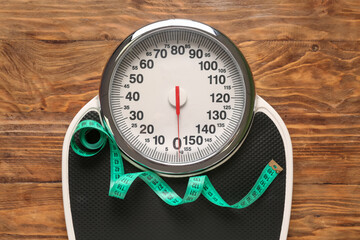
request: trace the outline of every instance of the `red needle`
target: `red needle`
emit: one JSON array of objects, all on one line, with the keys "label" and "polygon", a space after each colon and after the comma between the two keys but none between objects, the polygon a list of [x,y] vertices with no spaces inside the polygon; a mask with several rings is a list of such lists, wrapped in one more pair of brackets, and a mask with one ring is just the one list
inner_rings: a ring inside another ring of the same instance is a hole
[{"label": "red needle", "polygon": [[180,133],[179,124],[180,108],[180,90],[179,86],[177,86],[175,87],[176,103],[176,109],[177,119],[178,135],[178,143],[179,159],[180,157]]}]

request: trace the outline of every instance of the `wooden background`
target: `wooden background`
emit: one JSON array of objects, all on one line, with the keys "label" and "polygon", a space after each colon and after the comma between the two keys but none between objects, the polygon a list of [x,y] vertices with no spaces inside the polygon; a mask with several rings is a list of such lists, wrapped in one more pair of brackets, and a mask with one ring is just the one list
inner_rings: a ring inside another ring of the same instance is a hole
[{"label": "wooden background", "polygon": [[127,35],[148,23],[169,18],[185,18],[201,21],[218,29],[230,37],[239,47],[247,59],[253,72],[258,93],[276,109],[287,125],[293,142],[294,156],[294,178],[293,205],[288,239],[295,240],[330,239],[360,239],[360,4],[359,0],[265,1],[236,0],[174,1],[159,0],[113,1],[98,0],[90,1],[46,0],[34,1],[18,0],[0,1],[0,239],[67,239],[62,202],[61,175],[61,158],[62,142],[68,125],[79,109],[98,93],[102,71],[111,53]]}]

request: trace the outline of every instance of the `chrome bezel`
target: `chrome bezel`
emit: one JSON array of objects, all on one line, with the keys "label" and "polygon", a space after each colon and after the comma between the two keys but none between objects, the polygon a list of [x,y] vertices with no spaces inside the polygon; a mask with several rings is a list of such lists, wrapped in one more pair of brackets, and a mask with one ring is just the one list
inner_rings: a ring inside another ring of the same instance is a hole
[{"label": "chrome bezel", "polygon": [[[146,26],[133,33],[123,41],[115,51],[109,60],[103,72],[99,97],[100,97],[101,113],[104,122],[107,126],[108,130],[112,133],[125,159],[136,166],[142,169],[149,169],[155,171],[161,175],[173,177],[178,177],[196,175],[202,172],[210,170],[220,165],[230,158],[237,150],[241,145],[247,134],[252,122],[254,110],[255,90],[253,79],[250,69],[243,55],[232,41],[223,34],[210,26],[197,22],[189,20],[177,19],[172,19],[154,23]],[[147,35],[162,28],[186,28],[201,32],[215,39],[224,45],[233,56],[241,70],[243,75],[245,85],[246,97],[244,113],[238,128],[230,141],[218,152],[199,162],[192,163],[181,165],[173,165],[160,162],[156,162],[147,158],[130,146],[118,131],[112,113],[110,105],[110,97],[109,90],[114,73],[119,62],[126,49],[130,46],[139,38]]]}]

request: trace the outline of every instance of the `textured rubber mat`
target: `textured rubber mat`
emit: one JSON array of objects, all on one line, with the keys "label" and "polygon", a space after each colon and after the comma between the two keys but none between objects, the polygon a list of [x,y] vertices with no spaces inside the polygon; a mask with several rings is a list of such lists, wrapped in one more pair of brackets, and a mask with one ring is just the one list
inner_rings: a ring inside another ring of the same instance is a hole
[{"label": "textured rubber mat", "polygon": [[[255,239],[264,240],[278,240],[280,235],[284,208],[286,180],[286,165],[284,148],[281,136],[273,122],[263,113],[257,113],[248,136],[238,152],[224,164],[211,171],[206,173],[222,197],[229,203],[234,203],[240,200],[253,186],[265,166],[272,158],[285,169],[274,181],[260,199],[247,208],[239,210],[219,207],[212,204],[202,196],[196,202],[175,207],[169,206],[162,201],[144,182],[138,180],[133,184],[124,200],[108,197],[110,170],[109,150],[107,145],[97,156],[89,158],[80,157],[73,152],[71,148],[69,154],[69,180],[70,202],[75,235],[77,240],[113,240],[117,239],[136,240],[150,239],[159,240],[195,240],[200,239],[215,240],[238,240],[242,239],[251,240]],[[185,192],[188,178],[178,179],[164,178],[169,185],[182,197]],[[140,171],[124,160],[125,173]],[[83,119],[100,120],[96,112],[90,112]]]}]

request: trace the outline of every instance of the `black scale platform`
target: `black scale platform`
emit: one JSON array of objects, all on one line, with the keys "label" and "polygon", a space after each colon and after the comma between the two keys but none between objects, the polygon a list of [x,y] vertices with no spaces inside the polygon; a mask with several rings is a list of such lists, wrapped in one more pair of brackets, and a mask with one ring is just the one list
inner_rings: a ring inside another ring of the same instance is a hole
[{"label": "black scale platform", "polygon": [[[71,148],[69,154],[69,180],[70,204],[76,240],[141,240],[145,239],[158,240],[203,240],[238,240],[242,239],[251,240],[278,240],[280,235],[284,208],[286,178],[285,153],[282,139],[274,123],[263,113],[256,113],[253,124],[248,136],[238,152],[227,162],[213,170],[206,173],[222,197],[229,203],[234,203],[240,200],[253,186],[266,164],[273,158],[284,169],[267,190],[256,202],[247,208],[239,210],[219,207],[212,204],[202,196],[196,202],[175,207],[166,205],[142,180],[135,180],[124,201],[108,196],[110,173],[109,149],[107,145],[97,156],[89,158],[80,157],[73,152]],[[188,178],[179,179],[163,178],[182,197],[185,192]],[[125,173],[141,171],[124,160]],[[90,112],[83,119],[99,120],[98,112]]]}]

